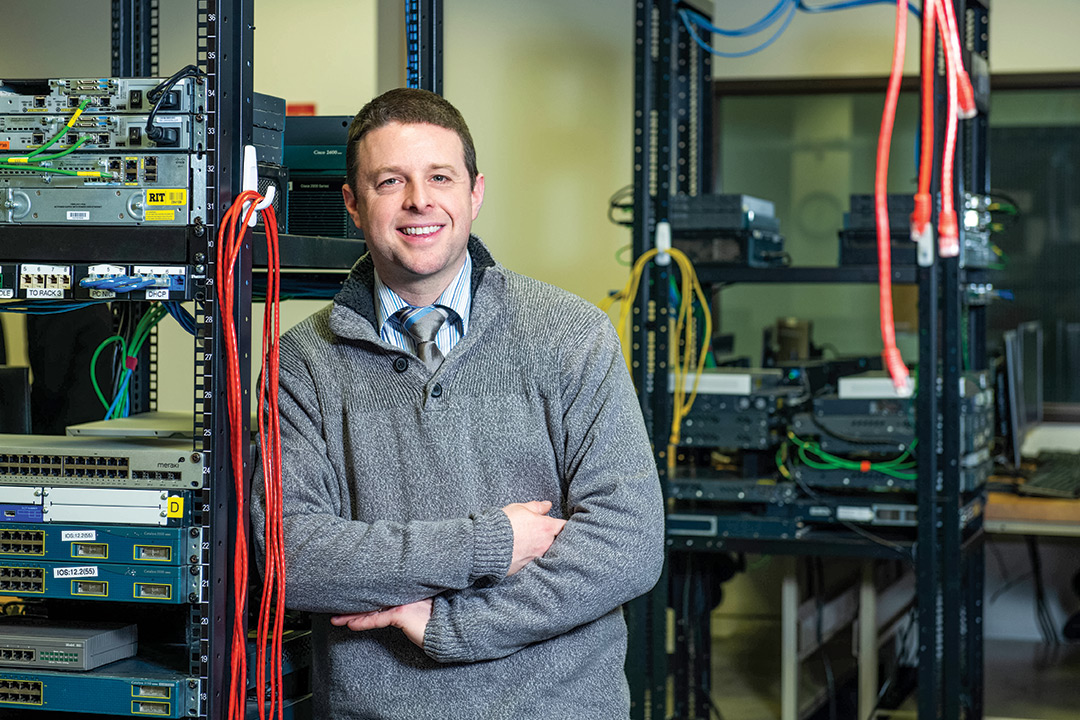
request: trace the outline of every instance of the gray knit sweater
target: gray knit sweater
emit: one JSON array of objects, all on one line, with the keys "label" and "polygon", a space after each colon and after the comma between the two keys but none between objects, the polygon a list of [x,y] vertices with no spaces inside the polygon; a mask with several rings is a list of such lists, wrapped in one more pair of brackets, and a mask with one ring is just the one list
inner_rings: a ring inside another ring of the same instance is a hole
[{"label": "gray knit sweater", "polygon": [[[433,375],[419,360],[381,341],[374,319],[372,265],[367,255],[357,263],[335,301],[281,338],[281,413],[287,606],[314,613],[315,718],[417,719],[628,718],[629,698],[623,670],[627,630],[619,606],[650,589],[659,576],[663,555],[663,506],[654,460],[613,326],[600,310],[573,295],[502,268],[474,236],[468,245],[474,264],[470,329]],[[569,521],[545,555],[508,578],[514,534],[502,506],[533,500],[551,500],[553,515]],[[329,616],[402,604],[435,596],[422,650],[395,628],[359,633],[329,625]],[[261,551],[264,547],[262,477],[257,473],[253,483],[252,526]]]}]

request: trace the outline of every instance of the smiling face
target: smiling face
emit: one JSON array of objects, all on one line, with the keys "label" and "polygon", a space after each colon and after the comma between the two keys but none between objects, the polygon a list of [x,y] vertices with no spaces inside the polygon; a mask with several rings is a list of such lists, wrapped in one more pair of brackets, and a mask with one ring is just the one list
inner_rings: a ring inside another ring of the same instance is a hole
[{"label": "smiling face", "polygon": [[431,304],[450,283],[463,265],[472,222],[477,217],[484,196],[484,177],[480,174],[472,187],[465,164],[462,141],[454,131],[436,125],[393,122],[366,133],[356,147],[355,194],[347,183],[343,188],[346,207],[355,224],[361,228],[380,279],[411,305]]}]

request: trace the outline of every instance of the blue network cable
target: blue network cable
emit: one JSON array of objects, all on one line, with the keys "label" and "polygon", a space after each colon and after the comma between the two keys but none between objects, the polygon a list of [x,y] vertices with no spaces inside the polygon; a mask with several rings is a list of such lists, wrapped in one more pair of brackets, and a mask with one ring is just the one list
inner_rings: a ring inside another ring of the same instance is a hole
[{"label": "blue network cable", "polygon": [[184,331],[192,335],[196,335],[196,322],[194,317],[178,302],[171,301],[162,303],[169,315],[174,318]]},{"label": "blue network cable", "polygon": [[[885,4],[896,4],[891,0],[845,0],[824,5],[808,5],[802,0],[780,0],[763,18],[742,28],[733,29],[717,27],[710,22],[708,18],[696,11],[682,7],[677,11],[682,22],[695,42],[706,51],[716,56],[727,58],[740,58],[758,53],[772,45],[787,28],[797,11],[813,14],[850,9],[865,6]],[[704,41],[694,29],[694,25],[710,33],[727,37],[745,37],[757,34],[771,27],[787,12],[778,30],[761,44],[747,50],[735,52],[719,51]],[[920,9],[908,1],[908,10],[917,17],[921,17]],[[679,0],[673,0],[677,5]]]},{"label": "blue network cable", "polygon": [[100,304],[108,301],[70,302],[19,300],[0,303],[0,312],[8,312],[20,314],[31,314],[46,315],[57,314],[74,311],[95,304]]}]

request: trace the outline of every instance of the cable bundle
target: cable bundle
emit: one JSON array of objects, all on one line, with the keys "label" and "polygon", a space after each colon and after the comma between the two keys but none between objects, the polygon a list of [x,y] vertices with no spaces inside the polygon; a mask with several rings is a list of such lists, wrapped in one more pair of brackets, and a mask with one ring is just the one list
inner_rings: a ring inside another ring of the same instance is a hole
[{"label": "cable bundle", "polygon": [[[692,263],[684,253],[675,248],[669,248],[664,251],[676,260],[682,277],[682,288],[679,309],[672,338],[676,356],[673,374],[674,380],[672,421],[668,452],[668,463],[673,466],[675,458],[674,448],[679,442],[682,422],[690,410],[696,397],[699,379],[705,363],[712,333],[711,316],[708,304]],[[629,280],[623,290],[605,299],[599,306],[606,311],[616,301],[623,302],[616,328],[623,347],[627,347],[630,333],[628,323],[646,263],[661,252],[654,248],[642,253],[634,263]],[[704,328],[702,342],[695,361],[693,350],[696,344],[693,314],[693,307],[695,296],[703,310]],[[688,398],[686,390],[686,379],[693,366],[695,378]]]},{"label": "cable bundle", "polygon": [[925,0],[922,30],[921,87],[921,140],[918,189],[915,198],[915,211],[912,216],[911,238],[927,248],[932,248],[931,226],[932,210],[931,187],[933,168],[934,124],[934,90],[936,35],[940,34],[942,40],[947,90],[946,133],[942,157],[941,193],[942,203],[938,226],[939,252],[942,257],[956,257],[959,253],[958,222],[954,198],[954,169],[958,119],[971,119],[977,112],[971,80],[963,67],[958,28],[951,0]]},{"label": "cable bundle", "polygon": [[[801,462],[812,468],[824,470],[842,469],[851,471],[866,472],[875,471],[898,479],[914,480],[915,461],[910,457],[915,445],[914,441],[897,457],[886,460],[855,460],[838,456],[823,450],[818,442],[800,438],[789,431],[786,436],[796,448]],[[776,460],[779,472],[790,480],[790,472],[786,466],[787,454],[786,443],[777,451]]]},{"label": "cable bundle", "polygon": [[[283,696],[281,656],[284,621],[284,574],[283,533],[281,507],[280,420],[278,412],[280,273],[276,216],[271,205],[262,210],[266,232],[268,256],[267,288],[262,347],[263,366],[258,397],[258,427],[266,500],[265,522],[266,554],[263,595],[261,600],[256,643],[256,682],[260,719],[267,715],[261,692],[266,686],[266,638],[271,634],[270,716],[283,717]],[[247,412],[243,405],[234,300],[235,268],[249,222],[257,213],[256,207],[264,198],[254,191],[244,191],[224,214],[218,236],[216,277],[226,349],[230,451],[236,498],[236,539],[234,547],[234,611],[232,641],[232,668],[229,720],[243,720],[245,713],[247,667],[246,658],[245,610],[248,587],[248,545],[244,530],[246,515],[244,459],[247,449]]]},{"label": "cable bundle", "polygon": [[91,139],[90,136],[84,136],[68,148],[57,153],[46,155],[41,154],[71,131],[89,102],[90,98],[86,97],[80,103],[64,127],[44,144],[24,156],[15,156],[0,158],[0,169],[12,171],[43,172],[77,177],[98,178],[114,178],[111,173],[96,171],[76,171],[40,165],[39,163],[55,160],[66,156],[74,152]]},{"label": "cable bundle", "polygon": [[[706,16],[690,7],[679,7],[677,12],[688,33],[701,48],[713,55],[725,58],[741,58],[760,52],[774,43],[790,24],[797,11],[812,14],[830,12],[886,3],[890,3],[894,0],[847,0],[819,5],[807,5],[804,0],[779,0],[773,8],[759,20],[741,28],[721,28],[712,24]],[[748,37],[762,33],[780,21],[784,17],[779,28],[765,40],[756,46],[746,50],[734,52],[717,50],[702,40],[692,26],[700,28],[707,32],[725,37],[737,38]],[[918,9],[908,2],[910,11],[918,16]],[[681,5],[680,0],[673,0],[677,7]]]},{"label": "cable bundle", "polygon": [[[99,345],[92,356],[90,366],[90,376],[96,395],[106,410],[105,420],[130,416],[130,397],[128,391],[130,380],[138,364],[138,357],[153,328],[169,313],[161,303],[154,302],[140,319],[129,342],[120,334],[108,338]],[[111,402],[107,401],[98,384],[95,370],[99,356],[107,346],[114,343],[119,343],[123,364],[119,382]]]}]

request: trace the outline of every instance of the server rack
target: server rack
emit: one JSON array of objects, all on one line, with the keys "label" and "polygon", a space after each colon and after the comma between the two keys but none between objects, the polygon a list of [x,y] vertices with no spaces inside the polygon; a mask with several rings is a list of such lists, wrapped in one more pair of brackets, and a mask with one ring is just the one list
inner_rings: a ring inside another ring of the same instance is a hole
[{"label": "server rack", "polygon": [[[893,282],[918,285],[919,365],[916,433],[921,448],[936,448],[936,452],[919,452],[917,473],[918,525],[914,540],[887,547],[853,534],[805,535],[800,539],[693,538],[669,532],[668,550],[693,553],[727,551],[793,555],[903,559],[915,565],[919,621],[918,705],[920,717],[981,719],[982,715],[982,627],[983,549],[980,519],[965,528],[945,519],[958,517],[963,499],[959,462],[960,375],[965,363],[974,370],[986,368],[985,308],[964,302],[967,284],[983,279],[982,272],[961,267],[957,258],[936,259],[927,267],[893,266]],[[657,222],[667,220],[669,199],[676,191],[691,194],[710,192],[704,158],[688,155],[702,146],[698,133],[711,131],[711,122],[700,106],[711,102],[709,61],[675,18],[675,5],[664,0],[637,0],[635,33],[634,200],[633,250],[636,258],[654,246]],[[629,607],[630,651],[628,665],[634,718],[666,717],[667,679],[674,677],[676,719],[706,717],[709,709],[700,705],[692,684],[708,683],[708,633],[691,626],[704,618],[676,618],[675,650],[670,663],[662,644],[669,589],[685,579],[687,563],[670,561],[655,591]],[[652,264],[633,310],[632,370],[669,506],[679,508],[670,488],[666,440],[670,431],[671,403],[667,387],[669,269]],[[876,283],[877,267],[798,267],[769,269],[707,265],[696,268],[702,284],[742,282],[827,283]],[[989,187],[986,146],[986,112],[962,125],[957,146],[956,198],[966,191],[985,194]],[[988,4],[982,0],[952,0],[960,22],[965,68],[987,60]],[[935,87],[938,108],[944,108],[945,81],[939,72]],[[968,358],[960,357],[960,332],[970,337]],[[940,140],[945,119],[939,110],[936,137]],[[933,193],[940,191],[940,177],[935,177]]]},{"label": "server rack", "polygon": [[[69,263],[114,259],[157,263],[163,260],[184,266],[193,282],[197,324],[194,385],[195,437],[191,450],[205,458],[205,481],[201,489],[190,491],[190,533],[201,538],[183,570],[199,578],[196,588],[182,600],[187,613],[184,692],[193,698],[184,717],[224,718],[228,703],[226,692],[231,664],[229,645],[232,612],[228,551],[237,532],[230,510],[236,507],[228,458],[224,400],[225,359],[217,349],[224,347],[214,281],[214,244],[220,216],[240,190],[239,169],[243,143],[250,142],[252,69],[250,61],[254,26],[251,0],[197,0],[197,65],[204,75],[207,102],[196,111],[206,117],[206,142],[197,149],[207,160],[206,213],[185,226],[113,228],[64,226],[61,233],[53,226],[14,225],[2,227],[4,261],[61,260]],[[159,29],[158,0],[112,0],[112,72],[114,77],[149,76],[156,75]],[[237,279],[237,323],[242,332],[241,347],[250,345],[250,249],[246,247]],[[136,381],[132,410],[139,411],[154,409],[154,362],[147,362]],[[146,309],[143,303],[118,296],[116,303],[131,303],[135,315]],[[153,358],[152,341],[148,357]]]}]

